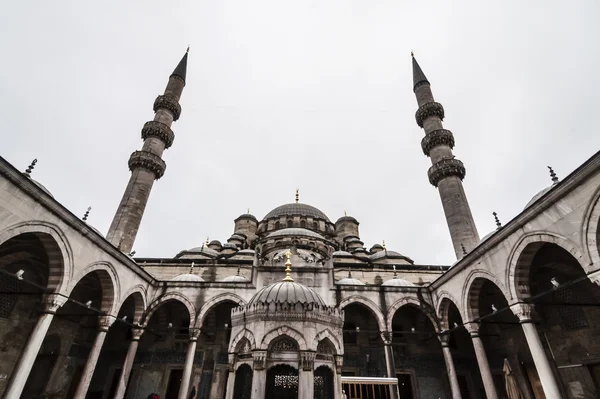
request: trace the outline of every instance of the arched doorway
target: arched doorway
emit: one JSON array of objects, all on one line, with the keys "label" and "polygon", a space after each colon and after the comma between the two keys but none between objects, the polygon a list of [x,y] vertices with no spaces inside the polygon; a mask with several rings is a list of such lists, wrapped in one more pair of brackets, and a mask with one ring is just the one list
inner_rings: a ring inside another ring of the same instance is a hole
[{"label": "arched doorway", "polygon": [[314,372],[314,399],[334,399],[334,378],[332,370],[326,366],[319,366]]},{"label": "arched doorway", "polygon": [[361,376],[380,377],[386,374],[385,355],[378,322],[372,310],[360,303],[350,303],[344,307],[344,318],[343,331],[344,353],[342,375],[347,376]]},{"label": "arched doorway", "polygon": [[232,398],[239,399],[251,399],[253,371],[251,367],[246,364],[242,364],[237,370],[235,374],[234,394]]},{"label": "arched doorway", "polygon": [[267,371],[266,390],[265,399],[298,399],[299,379],[298,370],[292,366],[286,365],[277,365],[272,367]]}]

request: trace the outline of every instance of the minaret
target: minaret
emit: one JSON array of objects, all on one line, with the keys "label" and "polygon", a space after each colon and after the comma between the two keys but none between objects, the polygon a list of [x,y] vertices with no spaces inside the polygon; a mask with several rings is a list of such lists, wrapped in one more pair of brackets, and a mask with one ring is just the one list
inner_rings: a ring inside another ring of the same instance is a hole
[{"label": "minaret", "polygon": [[128,164],[131,172],[131,177],[108,232],[107,239],[123,252],[130,253],[132,249],[154,181],[162,177],[167,166],[161,157],[164,151],[172,145],[175,136],[171,128],[172,123],[179,118],[181,111],[179,102],[185,83],[189,48],[171,75],[163,95],[159,95],[154,102],[153,109],[155,113],[154,120],[145,123],[140,136],[144,141],[142,149],[131,154]]},{"label": "minaret", "polygon": [[455,144],[452,132],[443,128],[444,109],[440,103],[435,102],[428,80],[411,52],[413,72],[413,90],[416,96],[419,107],[415,115],[417,124],[426,131],[421,144],[424,154],[431,158],[432,164],[428,171],[429,180],[432,185],[438,188],[457,259],[463,258],[465,250],[470,251],[476,247],[480,240],[472,215],[462,183],[466,170],[462,162],[454,157],[452,150]]}]

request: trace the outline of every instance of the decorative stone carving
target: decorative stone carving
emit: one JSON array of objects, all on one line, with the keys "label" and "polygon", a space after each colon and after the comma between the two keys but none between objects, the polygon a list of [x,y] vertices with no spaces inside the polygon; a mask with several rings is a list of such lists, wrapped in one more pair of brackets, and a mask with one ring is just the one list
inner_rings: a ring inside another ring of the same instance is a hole
[{"label": "decorative stone carving", "polygon": [[165,162],[158,156],[152,153],[145,151],[134,151],[130,157],[128,165],[130,170],[132,171],[136,168],[142,168],[154,173],[156,180],[160,179],[164,174],[166,167]]},{"label": "decorative stone carving", "polygon": [[66,297],[56,294],[45,296],[44,301],[44,313],[55,314],[57,310],[61,307],[66,303],[67,299]]},{"label": "decorative stone carving", "polygon": [[150,137],[155,137],[161,140],[165,143],[165,148],[169,148],[173,144],[174,138],[174,133],[169,126],[160,122],[156,121],[150,121],[145,123],[143,128],[141,134],[142,139],[145,140]]},{"label": "decorative stone carving", "polygon": [[442,347],[449,347],[450,335],[448,334],[442,334],[438,336],[438,337],[441,343]]},{"label": "decorative stone carving", "polygon": [[422,139],[421,144],[422,149],[425,155],[429,156],[431,150],[437,146],[442,145],[446,145],[452,149],[455,144],[454,138],[452,132],[446,129],[439,129],[433,131],[429,133]]},{"label": "decorative stone carving", "polygon": [[267,356],[267,351],[261,351],[253,351],[253,357],[254,369],[257,370],[261,370],[265,369]]},{"label": "decorative stone carving", "polygon": [[529,297],[530,295],[530,289],[528,284],[519,284],[517,287],[518,292],[521,298],[522,297]]},{"label": "decorative stone carving", "polygon": [[131,329],[132,338],[130,339],[135,340],[139,340],[143,334],[144,332],[144,330],[140,328],[135,327]]},{"label": "decorative stone carving", "polygon": [[431,103],[426,103],[421,106],[417,111],[415,115],[416,121],[419,127],[423,128],[423,123],[428,117],[432,116],[436,116],[443,120],[445,115],[443,107],[440,103],[434,102],[429,102]]},{"label": "decorative stone carving", "polygon": [[270,351],[275,352],[287,352],[298,351],[298,347],[296,342],[286,337],[284,337],[277,340],[273,344],[270,349]]},{"label": "decorative stone carving", "polygon": [[176,97],[170,94],[166,94],[164,95],[159,95],[156,99],[153,106],[153,110],[156,112],[160,109],[165,109],[169,111],[173,116],[173,121],[177,121],[179,119],[181,112],[181,107]]},{"label": "decorative stone carving", "polygon": [[301,352],[300,353],[300,360],[301,366],[304,371],[312,371],[314,368],[314,361],[316,356],[316,352],[310,351],[303,351]]},{"label": "decorative stone carving", "polygon": [[590,280],[594,283],[600,286],[600,273],[597,273],[597,274],[593,276],[589,276]]},{"label": "decorative stone carving", "polygon": [[465,326],[466,329],[472,337],[477,337],[479,336],[479,332],[480,324],[478,323],[469,322],[471,323],[466,323]]},{"label": "decorative stone carving", "polygon": [[466,174],[466,170],[462,162],[457,159],[452,158],[450,159],[443,159],[431,166],[428,171],[428,175],[430,183],[437,188],[439,182],[443,179],[450,176],[458,176],[462,181]]},{"label": "decorative stone carving", "polygon": [[529,303],[518,303],[511,306],[511,311],[518,317],[519,321],[523,322],[527,322],[532,320],[532,316],[534,311],[534,305]]},{"label": "decorative stone carving", "polygon": [[235,363],[236,355],[235,353],[228,353],[228,370],[231,372],[235,371],[234,368]]}]

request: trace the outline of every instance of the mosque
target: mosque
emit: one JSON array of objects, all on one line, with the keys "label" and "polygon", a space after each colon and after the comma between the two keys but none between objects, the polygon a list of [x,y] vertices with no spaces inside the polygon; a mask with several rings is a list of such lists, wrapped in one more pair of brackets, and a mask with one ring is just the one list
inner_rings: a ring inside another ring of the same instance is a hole
[{"label": "mosque", "polygon": [[67,209],[34,177],[35,161],[24,173],[0,157],[0,393],[5,399],[34,398],[146,399],[151,393],[167,399],[302,399],[561,398],[591,398],[600,397],[600,152],[560,181],[552,169],[550,185],[531,199],[514,219],[480,239],[462,183],[467,169],[453,154],[454,134],[443,127],[444,107],[433,98],[430,82],[413,56],[412,60],[417,126],[423,130],[422,150],[431,160],[428,179],[438,190],[457,259],[451,266],[422,265],[382,244],[367,245],[361,239],[358,219],[344,214],[335,221],[316,207],[296,200],[276,207],[260,219],[250,213],[235,217],[232,235],[223,242],[214,240],[163,258],[135,258],[132,249],[154,182],[166,173],[162,153],[174,143],[173,122],[179,120],[188,59],[187,52],[169,78],[165,91],[154,100],[154,119],[142,125],[143,148],[132,153],[128,163],[131,177],[106,236]]}]

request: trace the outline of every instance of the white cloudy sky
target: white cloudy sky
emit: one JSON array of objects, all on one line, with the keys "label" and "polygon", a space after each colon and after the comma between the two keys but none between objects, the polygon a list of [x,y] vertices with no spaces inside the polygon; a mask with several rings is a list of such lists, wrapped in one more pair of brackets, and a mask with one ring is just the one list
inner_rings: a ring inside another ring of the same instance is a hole
[{"label": "white cloudy sky", "polygon": [[138,256],[170,257],[182,249],[199,245],[207,236],[225,241],[233,231],[233,219],[248,209],[260,219],[272,208],[293,200],[295,188],[300,188],[301,201],[319,207],[334,221],[346,210],[360,221],[361,236],[368,247],[379,241],[423,264],[453,264],[454,256],[438,193],[428,182],[426,172],[431,163],[419,149],[423,132],[414,121],[415,106],[409,53],[413,49],[446,113],[445,126],[456,135],[455,155],[467,165],[465,187],[481,236],[494,228],[491,212],[495,210],[505,223],[519,213],[530,197],[550,183],[546,166],[551,164],[562,178],[600,149],[600,137],[594,116],[599,107],[600,3],[596,1],[466,1],[332,0],[290,1],[286,0],[114,1],[59,1],[11,2],[0,15],[2,60],[0,67],[1,155],[21,170],[34,158],[40,159],[33,177],[48,187],[62,204],[79,216],[91,205],[90,223],[106,233],[129,177],[126,163],[131,152],[141,147],[140,128],[153,117],[152,105],[189,43],[191,50],[181,119],[174,124],[175,143],[163,156],[168,165],[165,176],[155,184],[135,247]]}]

